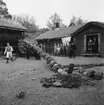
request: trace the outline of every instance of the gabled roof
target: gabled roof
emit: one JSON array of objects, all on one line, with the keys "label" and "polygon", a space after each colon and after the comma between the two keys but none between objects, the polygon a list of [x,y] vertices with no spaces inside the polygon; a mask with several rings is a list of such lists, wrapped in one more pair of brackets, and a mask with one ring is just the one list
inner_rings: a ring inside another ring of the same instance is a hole
[{"label": "gabled roof", "polygon": [[0,28],[13,30],[26,31],[26,28],[19,24],[16,24],[18,23],[11,21],[13,20],[0,19]]},{"label": "gabled roof", "polygon": [[89,22],[84,25],[77,30],[73,33],[70,35],[72,36],[76,35],[79,31],[80,32],[91,25],[101,27],[99,28],[104,28],[104,23],[102,22],[93,21]]},{"label": "gabled roof", "polygon": [[46,32],[46,33],[40,35],[35,39],[37,40],[50,39],[62,38],[70,36],[70,34],[71,34],[84,25],[76,25],[78,26],[69,27],[65,27],[59,28],[55,30]]}]

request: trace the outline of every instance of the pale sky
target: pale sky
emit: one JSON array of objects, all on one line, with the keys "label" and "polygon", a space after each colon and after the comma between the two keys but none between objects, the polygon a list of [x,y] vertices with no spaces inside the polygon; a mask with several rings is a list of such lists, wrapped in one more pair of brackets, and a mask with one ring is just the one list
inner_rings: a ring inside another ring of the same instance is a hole
[{"label": "pale sky", "polygon": [[20,14],[24,14],[32,16],[36,19],[36,24],[40,26],[41,28],[46,27],[47,21],[51,15],[52,15],[56,12],[59,16],[60,14],[61,19],[63,19],[63,23],[67,25],[69,25],[70,19],[71,19],[73,15],[79,17],[80,17],[85,20],[92,21],[92,20],[95,21],[100,21],[104,22],[104,0],[3,0],[7,5],[7,7],[9,11],[10,14],[15,14],[19,15]]}]

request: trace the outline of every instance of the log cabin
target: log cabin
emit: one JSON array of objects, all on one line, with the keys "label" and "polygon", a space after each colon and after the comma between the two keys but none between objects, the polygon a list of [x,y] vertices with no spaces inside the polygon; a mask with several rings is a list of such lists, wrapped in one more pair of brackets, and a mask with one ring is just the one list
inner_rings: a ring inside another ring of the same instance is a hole
[{"label": "log cabin", "polygon": [[93,21],[86,23],[86,24],[73,33],[71,35],[72,40],[75,39],[76,41],[76,45],[77,49],[76,51],[76,55],[81,56],[79,55],[84,56],[97,56],[104,57],[104,23],[100,22]]},{"label": "log cabin", "polygon": [[7,42],[10,43],[11,47],[12,45],[15,53],[17,50],[17,46],[18,40],[24,38],[24,33],[26,32],[26,28],[25,28],[21,25],[14,22],[10,20],[2,19],[0,19],[0,51],[1,53],[4,49],[4,47],[5,47]]}]

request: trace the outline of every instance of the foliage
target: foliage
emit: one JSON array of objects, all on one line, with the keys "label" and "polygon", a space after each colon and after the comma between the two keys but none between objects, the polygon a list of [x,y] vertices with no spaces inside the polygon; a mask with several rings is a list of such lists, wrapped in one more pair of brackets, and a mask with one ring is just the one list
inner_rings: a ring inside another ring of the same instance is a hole
[{"label": "foliage", "polygon": [[[30,56],[34,56],[35,58],[39,60],[40,59],[40,55],[38,54],[38,50],[34,49],[31,45],[31,43],[27,43],[27,41],[25,40],[20,40],[18,44],[19,49],[22,55],[25,55],[28,60],[30,57]],[[34,45],[34,47],[35,47],[35,46]],[[36,46],[36,48],[37,48],[37,47]]]},{"label": "foliage", "polygon": [[81,17],[76,17],[74,15],[70,21],[69,27],[72,26],[78,25],[82,25],[86,23],[87,23],[87,21],[82,19]]},{"label": "foliage", "polygon": [[24,99],[26,94],[24,91],[23,92],[19,92],[21,93],[16,94],[16,98],[20,99]]},{"label": "foliage", "polygon": [[81,86],[85,86],[83,85],[88,86],[97,86],[98,82],[98,80],[102,80],[103,78],[103,74],[99,72],[95,72],[95,74],[93,77],[91,73],[93,72],[91,71],[90,71],[90,76],[75,72],[71,74],[64,75],[58,74],[52,75],[49,79],[49,77],[42,78],[40,82],[42,83],[42,86],[47,88],[52,87],[57,87],[72,88],[77,88]]},{"label": "foliage", "polygon": [[36,22],[34,18],[35,17],[30,17],[26,15],[14,15],[13,17],[12,15],[12,20],[17,22],[21,24],[22,26],[26,27],[29,33],[33,32],[31,33],[35,32],[34,33],[39,30],[38,25],[37,27]]},{"label": "foliage", "polygon": [[35,17],[30,17],[26,15],[15,15],[12,17],[12,21],[14,21],[18,23],[27,28],[28,32],[27,30],[27,33],[25,33],[25,37],[27,40],[34,41],[35,38],[41,34],[46,32],[50,29],[46,28],[39,29],[39,28],[36,24],[36,22],[34,18]]},{"label": "foliage", "polygon": [[25,33],[25,40],[27,40],[33,43],[37,42],[36,41],[36,39],[35,38],[41,34],[45,33],[46,32],[50,30],[46,28],[43,28],[36,31],[37,32]]},{"label": "foliage", "polygon": [[[59,87],[65,87],[65,88],[78,88],[81,85],[81,77],[79,75],[75,75],[76,74],[60,75],[60,74],[53,75],[52,77],[49,78],[42,78],[41,83],[43,83],[43,85],[44,87],[50,87],[50,86],[54,86],[54,83],[57,82],[59,84]],[[58,81],[58,82],[57,81]],[[59,83],[60,83],[60,84]],[[61,85],[62,84],[62,85]],[[48,86],[47,85],[48,85]],[[58,87],[58,86],[57,87]]]},{"label": "foliage", "polygon": [[50,30],[47,28],[43,28],[39,30],[41,32],[39,33],[44,33]]},{"label": "foliage", "polygon": [[83,74],[84,75],[92,79],[97,80],[102,80],[103,76],[103,72],[98,72],[94,70],[89,70],[91,71],[84,71]]},{"label": "foliage", "polygon": [[53,30],[57,27],[60,27],[62,24],[62,20],[58,14],[56,12],[55,14],[50,16],[48,21],[47,22],[47,27],[52,30]]},{"label": "foliage", "polygon": [[2,0],[0,0],[0,18],[12,19],[11,18],[13,17],[9,14],[8,9],[5,2]]}]

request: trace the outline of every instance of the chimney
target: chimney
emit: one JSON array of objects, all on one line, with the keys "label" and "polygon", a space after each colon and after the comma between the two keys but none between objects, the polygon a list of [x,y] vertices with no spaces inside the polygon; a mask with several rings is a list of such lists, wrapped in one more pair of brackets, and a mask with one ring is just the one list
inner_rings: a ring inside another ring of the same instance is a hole
[{"label": "chimney", "polygon": [[56,23],[55,24],[55,28],[60,28],[60,24],[58,22]]}]

